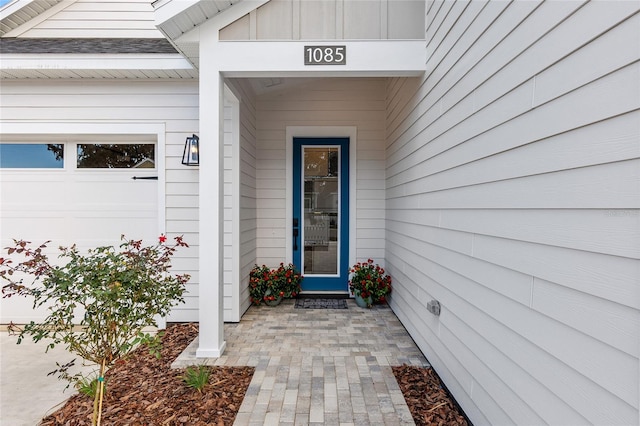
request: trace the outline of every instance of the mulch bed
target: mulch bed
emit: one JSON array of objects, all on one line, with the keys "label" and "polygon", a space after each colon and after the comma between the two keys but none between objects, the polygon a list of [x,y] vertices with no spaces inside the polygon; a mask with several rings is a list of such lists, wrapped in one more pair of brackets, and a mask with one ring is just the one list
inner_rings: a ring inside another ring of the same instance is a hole
[{"label": "mulch bed", "polygon": [[429,425],[448,426],[466,426],[468,422],[443,386],[439,378],[433,369],[404,365],[399,367],[392,367],[393,372],[402,391],[413,418],[417,426]]},{"label": "mulch bed", "polygon": [[[201,393],[185,384],[182,378],[185,370],[173,370],[169,368],[173,361],[198,334],[197,324],[176,324],[168,327],[164,336],[160,360],[149,354],[148,350],[143,347],[136,350],[124,361],[111,368],[105,375],[107,389],[103,403],[102,425],[187,425],[191,426],[214,425],[232,425],[254,372],[254,367],[209,367],[211,374],[208,384]],[[91,425],[93,409],[93,400],[84,395],[78,394],[70,398],[63,407],[42,421],[42,426],[65,425]]]},{"label": "mulch bed", "polygon": [[[139,348],[126,359],[110,369],[106,374],[107,390],[103,404],[102,425],[141,425],[187,425],[192,426],[215,425],[232,425],[253,375],[254,367],[209,367],[211,374],[208,384],[201,393],[187,386],[183,380],[184,370],[171,370],[170,364],[198,334],[198,324],[175,324],[169,326],[164,336],[160,360],[151,355],[146,348]],[[440,380],[432,369],[405,365],[392,368],[403,394],[417,426],[428,425],[466,426],[467,422],[441,384]],[[74,426],[91,425],[93,400],[85,395],[77,394],[70,398],[64,406],[42,421],[41,426]]]}]

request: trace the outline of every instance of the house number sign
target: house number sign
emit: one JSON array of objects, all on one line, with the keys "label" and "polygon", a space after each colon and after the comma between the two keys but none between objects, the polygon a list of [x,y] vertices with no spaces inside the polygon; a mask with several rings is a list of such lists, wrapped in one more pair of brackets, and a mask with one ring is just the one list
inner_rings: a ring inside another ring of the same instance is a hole
[{"label": "house number sign", "polygon": [[304,65],[346,65],[346,46],[343,45],[339,46],[304,46]]}]

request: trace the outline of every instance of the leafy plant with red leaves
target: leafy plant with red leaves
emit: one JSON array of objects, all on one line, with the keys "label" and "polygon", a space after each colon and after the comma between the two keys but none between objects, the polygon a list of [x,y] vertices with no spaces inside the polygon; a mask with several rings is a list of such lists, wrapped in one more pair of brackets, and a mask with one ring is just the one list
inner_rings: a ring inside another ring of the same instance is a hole
[{"label": "leafy plant with red leaves", "polygon": [[369,259],[365,262],[358,262],[350,269],[349,288],[353,294],[358,295],[364,299],[371,297],[372,303],[385,303],[386,297],[392,290],[391,284],[392,280],[390,276],[386,274],[384,268],[374,263],[373,259]]},{"label": "leafy plant with red leaves", "polygon": [[265,265],[260,266],[255,265],[250,274],[249,286],[251,302],[256,305],[260,305],[262,302],[275,300],[279,297],[288,298],[296,297],[300,293],[303,277],[292,263],[285,265],[281,262],[278,268],[270,268]]}]

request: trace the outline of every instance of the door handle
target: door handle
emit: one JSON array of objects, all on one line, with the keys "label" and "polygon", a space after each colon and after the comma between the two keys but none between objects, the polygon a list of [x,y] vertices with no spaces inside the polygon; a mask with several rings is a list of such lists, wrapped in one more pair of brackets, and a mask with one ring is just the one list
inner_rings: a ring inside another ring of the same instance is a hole
[{"label": "door handle", "polygon": [[299,234],[299,226],[298,224],[299,222],[297,218],[294,218],[293,221],[292,233],[293,237],[293,249],[294,251],[298,250],[297,242],[297,238]]}]

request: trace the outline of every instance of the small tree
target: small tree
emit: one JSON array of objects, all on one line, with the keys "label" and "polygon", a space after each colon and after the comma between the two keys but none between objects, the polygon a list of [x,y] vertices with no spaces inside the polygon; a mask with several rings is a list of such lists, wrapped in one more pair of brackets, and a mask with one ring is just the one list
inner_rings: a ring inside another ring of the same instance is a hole
[{"label": "small tree", "polygon": [[[158,345],[158,336],[153,337],[143,332],[144,327],[155,325],[155,316],[166,316],[173,306],[183,301],[183,295],[189,275],[170,275],[171,259],[178,247],[188,247],[181,237],[176,237],[173,245],[166,244],[166,237],[162,234],[157,245],[144,247],[141,240],[128,240],[123,236],[119,251],[111,245],[88,250],[87,255],[82,255],[74,245],[70,247],[60,247],[60,258],[66,259],[62,266],[53,265],[44,251],[48,242],[34,248],[30,242],[14,239],[14,246],[6,249],[9,256],[22,256],[23,260],[16,263],[10,258],[0,258],[0,276],[9,283],[2,287],[3,298],[18,295],[34,297],[34,308],[46,305],[49,313],[42,323],[32,322],[21,328],[13,327],[19,331],[18,345],[25,336],[31,336],[35,342],[49,338],[47,349],[63,343],[69,351],[100,366],[99,380],[99,392],[95,391],[93,425],[100,425],[105,371],[117,361],[125,356],[140,342]],[[30,284],[23,284],[25,275],[34,278]],[[84,311],[84,316],[78,317],[78,313]]]}]

